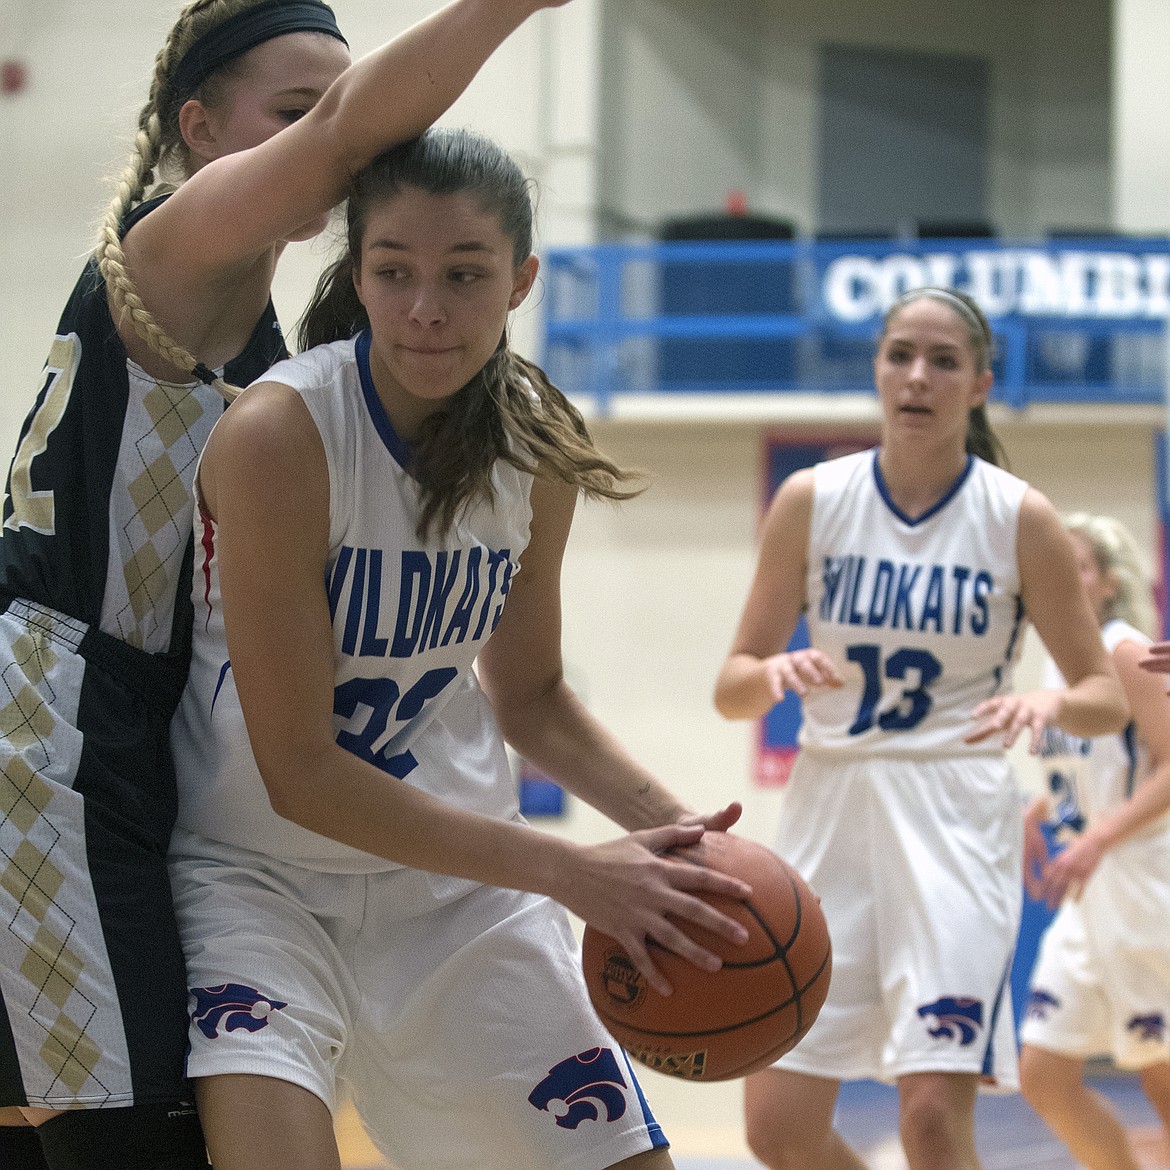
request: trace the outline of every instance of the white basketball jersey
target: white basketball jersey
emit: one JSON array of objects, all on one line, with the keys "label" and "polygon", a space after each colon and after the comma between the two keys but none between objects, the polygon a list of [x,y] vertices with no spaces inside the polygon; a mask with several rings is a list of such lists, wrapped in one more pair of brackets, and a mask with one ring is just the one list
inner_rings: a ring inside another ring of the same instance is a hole
[{"label": "white basketball jersey", "polygon": [[1000,753],[998,738],[974,746],[962,742],[973,726],[972,711],[980,701],[1011,690],[1012,670],[1021,650],[1025,625],[1016,553],[1018,514],[1028,484],[974,456],[946,495],[929,511],[913,521],[895,506],[881,477],[876,449],[817,464],[808,551],[807,614],[811,643],[831,656],[846,682],[841,689],[819,688],[804,700],[801,745],[818,753],[857,752],[914,757]]},{"label": "white basketball jersey", "polygon": [[[1109,809],[1129,799],[1152,770],[1147,751],[1131,722],[1121,734],[1085,739],[1056,728],[1046,730],[1041,751],[1056,820],[1078,831]],[[1150,639],[1138,629],[1121,620],[1111,620],[1102,629],[1102,638],[1110,655],[1121,641],[1133,641],[1143,646],[1150,644]],[[1170,813],[1143,828],[1136,836],[1146,837],[1170,830]],[[1064,686],[1064,681],[1054,662],[1049,659],[1045,669],[1045,686]]]},{"label": "white basketball jersey", "polygon": [[[404,470],[408,449],[392,428],[369,377],[369,333],[355,340],[317,348],[274,367],[263,379],[287,384],[301,394],[321,435],[329,467],[330,535],[325,589],[332,617],[335,662],[334,725],[337,743],[374,766],[456,806],[505,820],[519,815],[515,787],[495,717],[473,674],[474,658],[498,622],[519,558],[529,539],[531,477],[502,461],[493,468],[494,503],[480,500],[463,509],[446,535],[416,536],[420,502],[417,482]],[[190,679],[173,727],[179,783],[179,825],[203,836],[316,869],[346,873],[393,869],[393,864],[293,824],[273,812],[252,754],[227,654],[220,598],[215,523],[203,516],[197,536],[194,650]]]}]

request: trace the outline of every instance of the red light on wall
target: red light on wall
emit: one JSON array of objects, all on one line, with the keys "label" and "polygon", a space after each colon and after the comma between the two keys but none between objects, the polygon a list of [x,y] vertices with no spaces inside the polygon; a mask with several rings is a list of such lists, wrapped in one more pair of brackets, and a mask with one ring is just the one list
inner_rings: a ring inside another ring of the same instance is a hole
[{"label": "red light on wall", "polygon": [[0,91],[7,95],[14,95],[23,91],[27,84],[28,76],[27,67],[23,61],[16,59],[8,59],[0,63]]}]

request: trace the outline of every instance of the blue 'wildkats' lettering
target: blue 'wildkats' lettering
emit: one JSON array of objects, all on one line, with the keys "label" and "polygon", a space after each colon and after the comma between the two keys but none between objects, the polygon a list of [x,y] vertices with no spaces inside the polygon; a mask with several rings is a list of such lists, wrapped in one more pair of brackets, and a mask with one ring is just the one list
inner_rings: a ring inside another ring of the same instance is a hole
[{"label": "blue 'wildkats' lettering", "polygon": [[965,565],[929,565],[894,562],[884,558],[871,565],[864,555],[825,556],[822,571],[823,593],[819,609],[820,619],[847,625],[955,635],[985,635],[989,624],[989,597],[995,589],[994,578],[986,571],[975,572]]},{"label": "blue 'wildkats' lettering", "polygon": [[[342,624],[341,652],[353,657],[406,658],[440,647],[483,639],[496,629],[514,569],[509,549],[492,550],[482,546],[444,551],[402,550],[397,578],[385,569],[383,549],[342,547],[326,585],[332,625]],[[398,592],[392,633],[380,625],[383,603],[395,604],[394,589]]]}]

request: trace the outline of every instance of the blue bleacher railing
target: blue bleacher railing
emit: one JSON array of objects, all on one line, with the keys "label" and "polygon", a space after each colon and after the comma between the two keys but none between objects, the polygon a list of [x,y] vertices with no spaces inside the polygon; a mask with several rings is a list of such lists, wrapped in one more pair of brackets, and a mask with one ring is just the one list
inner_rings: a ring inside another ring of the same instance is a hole
[{"label": "blue bleacher railing", "polygon": [[1016,409],[1035,403],[1162,404],[1166,376],[1165,327],[1170,311],[1170,240],[1105,238],[1046,242],[976,240],[720,242],[620,244],[553,250],[545,257],[547,296],[543,362],[556,383],[572,395],[590,399],[603,415],[620,395],[870,393],[872,344],[885,308],[901,291],[925,284],[949,285],[972,293],[989,315],[997,341],[995,398]]}]

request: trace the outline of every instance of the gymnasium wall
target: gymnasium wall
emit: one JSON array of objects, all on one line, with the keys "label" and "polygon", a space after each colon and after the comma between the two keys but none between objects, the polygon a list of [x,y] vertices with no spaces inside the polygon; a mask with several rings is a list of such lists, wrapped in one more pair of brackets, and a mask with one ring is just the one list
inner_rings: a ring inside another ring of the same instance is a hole
[{"label": "gymnasium wall", "polygon": [[[1004,235],[1032,235],[1054,226],[1108,226],[1111,219],[1110,166],[1111,6],[1104,0],[1034,0],[1026,4],[989,4],[984,0],[898,0],[886,3],[846,0],[827,5],[811,0],[749,0],[716,6],[703,0],[609,0],[604,9],[600,202],[603,224],[612,230],[654,229],[663,217],[719,209],[730,189],[743,189],[753,210],[792,220],[804,233],[816,230],[818,170],[818,50],[827,43],[984,57],[991,65],[991,90],[988,216]],[[677,169],[681,141],[700,165]],[[890,168],[914,167],[914,158],[890,158]]]}]

